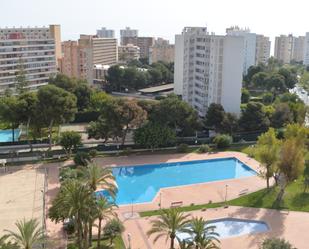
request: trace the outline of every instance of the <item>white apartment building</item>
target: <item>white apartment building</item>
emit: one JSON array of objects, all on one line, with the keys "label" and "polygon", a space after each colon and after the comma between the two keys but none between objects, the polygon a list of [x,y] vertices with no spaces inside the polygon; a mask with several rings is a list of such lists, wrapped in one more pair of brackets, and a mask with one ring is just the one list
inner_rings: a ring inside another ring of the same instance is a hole
[{"label": "white apartment building", "polygon": [[303,64],[307,66],[309,65],[309,32],[307,32],[305,37],[304,48],[304,59]]},{"label": "white apartment building", "polygon": [[127,45],[123,43],[123,38],[128,37],[138,37],[138,30],[136,29],[131,29],[130,27],[126,27],[125,29],[120,30],[120,34],[121,42],[120,40],[121,45]]},{"label": "white apartment building", "polygon": [[100,38],[115,38],[115,31],[113,30],[107,29],[104,27],[100,28],[102,29],[97,30],[97,36]]},{"label": "white apartment building", "polygon": [[241,36],[218,36],[213,33],[209,34],[206,27],[185,27],[181,35],[176,35],[175,40],[175,70],[174,77],[175,93],[182,96],[183,100],[190,104],[193,108],[197,110],[200,116],[205,116],[209,105],[212,103],[218,103],[222,105],[227,112],[238,114],[240,113],[241,95],[242,79],[244,55],[244,38]]},{"label": "white apartment building", "polygon": [[266,64],[267,63],[269,58],[270,58],[271,44],[270,38],[263,35],[256,35],[256,52],[255,65],[257,65],[260,63]]},{"label": "white apartment building", "polygon": [[8,28],[0,29],[0,94],[4,92],[7,89],[15,90],[16,86],[16,75],[21,67],[25,72],[29,90],[34,90],[41,86],[48,84],[48,79],[52,76],[57,73],[57,57],[61,55],[60,25],[51,25],[48,27],[44,27],[40,28],[36,27],[32,28]]},{"label": "white apartment building", "polygon": [[257,38],[255,33],[250,33],[250,29],[242,29],[236,26],[226,29],[226,32],[227,36],[240,36],[244,38],[244,49],[243,74],[246,74],[250,66],[252,66],[256,64],[256,43]]}]

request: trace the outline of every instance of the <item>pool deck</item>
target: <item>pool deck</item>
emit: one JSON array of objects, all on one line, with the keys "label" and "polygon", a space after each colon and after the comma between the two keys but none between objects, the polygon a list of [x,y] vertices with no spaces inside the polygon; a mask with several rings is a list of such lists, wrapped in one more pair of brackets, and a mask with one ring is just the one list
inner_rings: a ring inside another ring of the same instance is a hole
[{"label": "pool deck", "polygon": [[[151,203],[133,204],[133,211],[135,212],[158,209],[161,203],[161,208],[169,208],[173,202],[181,202],[184,207],[193,204],[203,204],[211,202],[223,202],[227,197],[227,200],[233,199],[238,197],[242,194],[256,191],[266,187],[264,180],[257,176],[256,176],[233,179],[190,185],[165,188],[161,189]],[[242,162],[257,172],[259,172],[260,163],[255,160],[240,152],[219,152],[217,153],[212,153],[198,154],[194,153],[186,154],[150,155],[97,158],[96,161],[97,165],[116,167],[117,166],[150,164],[187,161],[226,158],[234,157]],[[132,210],[132,205],[120,205],[119,209],[122,213],[131,212]]]},{"label": "pool deck", "polygon": [[[211,220],[221,218],[233,218],[262,221],[266,222],[271,229],[267,232],[258,233],[223,239],[221,239],[221,249],[258,249],[265,238],[275,237],[278,238],[284,238],[290,242],[294,246],[298,249],[308,249],[309,239],[307,233],[309,221],[309,213],[297,212],[288,212],[266,209],[262,209],[238,207],[230,207],[224,208],[209,209],[205,211],[198,210],[200,211],[187,212],[193,217],[202,217],[206,220]],[[124,238],[127,245],[128,245],[127,234],[131,233],[131,249],[137,249],[141,248],[150,249],[159,249],[168,248],[165,238],[159,239],[154,245],[153,241],[154,235],[149,237],[145,234],[151,228],[150,221],[156,217],[148,217],[144,218],[139,218],[124,220],[124,224],[126,229]]]}]

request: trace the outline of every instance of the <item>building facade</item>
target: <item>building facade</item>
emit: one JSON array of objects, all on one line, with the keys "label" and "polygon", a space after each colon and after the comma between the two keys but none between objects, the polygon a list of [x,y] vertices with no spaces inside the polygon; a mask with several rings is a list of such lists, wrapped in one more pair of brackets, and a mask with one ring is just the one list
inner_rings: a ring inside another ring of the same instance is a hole
[{"label": "building facade", "polygon": [[173,44],[169,44],[169,41],[161,38],[158,38],[155,42],[155,43],[151,48],[150,46],[149,55],[149,64],[151,64],[159,61],[168,62],[166,63],[174,62],[175,52],[175,47]]},{"label": "building facade", "polygon": [[128,44],[124,46],[118,46],[118,61],[119,63],[123,63],[125,64],[133,60],[138,60],[140,57],[140,49],[139,47],[132,44]]},{"label": "building facade", "polygon": [[261,63],[266,64],[267,64],[268,60],[270,57],[271,46],[271,42],[269,38],[263,35],[256,35],[256,50],[255,65],[257,65]]},{"label": "building facade", "polygon": [[123,40],[124,38],[129,37],[138,37],[138,30],[136,29],[131,29],[130,27],[126,27],[125,29],[120,30],[120,40],[121,38],[120,43],[122,45],[126,45]]},{"label": "building facade", "polygon": [[97,30],[97,36],[100,38],[115,38],[115,32],[116,31],[107,29],[104,27],[100,28],[102,29]]},{"label": "building facade", "polygon": [[62,43],[62,52],[63,56],[61,60],[61,65],[60,69],[61,73],[62,73],[70,77],[80,78],[79,67],[80,63],[79,62],[79,51],[78,42],[76,41],[65,41],[63,42]]},{"label": "building facade", "polygon": [[303,64],[307,66],[309,65],[309,32],[307,32],[305,37],[304,48],[304,59]]},{"label": "building facade", "polygon": [[150,52],[150,48],[154,45],[155,41],[155,38],[153,37],[123,37],[122,41],[124,46],[130,44],[137,46],[140,48],[140,58],[149,58]]},{"label": "building facade", "polygon": [[175,73],[174,77],[175,81],[175,93],[182,96],[183,100],[190,104],[193,108],[197,110],[200,116],[205,116],[208,108],[211,103],[217,103],[222,105],[227,112],[238,114],[240,113],[241,93],[244,53],[244,38],[241,36],[219,36],[212,33],[209,34],[206,27],[188,27],[183,30],[182,35],[177,35],[175,41],[176,52],[175,61]]},{"label": "building facade", "polygon": [[48,84],[48,79],[57,73],[57,60],[58,56],[61,57],[61,51],[60,30],[60,25],[50,25],[49,27],[37,28],[10,28],[0,29],[0,93],[4,92],[8,89],[15,90],[17,86],[16,77],[17,74],[22,68],[25,73],[27,83],[27,88],[34,90],[41,86]]},{"label": "building facade", "polygon": [[303,62],[304,60],[305,42],[305,36],[301,36],[297,37],[294,37],[293,41],[292,50],[291,60],[297,62]]},{"label": "building facade", "polygon": [[226,34],[229,36],[239,36],[244,38],[244,57],[243,74],[246,74],[250,66],[252,66],[256,64],[256,34],[254,33],[250,33],[250,29],[242,29],[236,26],[226,29]]},{"label": "building facade", "polygon": [[275,44],[274,57],[279,61],[282,63],[286,64],[290,63],[293,57],[294,44],[295,38],[292,34],[288,34],[290,35],[281,35],[275,38]]}]

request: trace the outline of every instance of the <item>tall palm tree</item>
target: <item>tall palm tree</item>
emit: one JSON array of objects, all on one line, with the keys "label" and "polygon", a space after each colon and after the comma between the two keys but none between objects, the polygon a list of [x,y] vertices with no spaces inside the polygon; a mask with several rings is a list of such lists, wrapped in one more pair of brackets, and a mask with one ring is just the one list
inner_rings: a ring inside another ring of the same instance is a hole
[{"label": "tall palm tree", "polygon": [[0,237],[0,248],[3,249],[20,249],[20,247],[15,243],[10,242],[12,241],[8,241],[9,235],[2,235],[4,236]]},{"label": "tall palm tree", "polygon": [[102,221],[111,219],[113,217],[117,217],[117,215],[114,211],[114,207],[118,207],[114,204],[109,202],[106,198],[102,197],[101,197],[97,200],[96,205],[96,219],[97,217],[99,221],[98,228],[98,233],[97,248],[99,249],[100,247],[101,234],[102,226]]},{"label": "tall palm tree", "polygon": [[191,221],[187,218],[191,215],[186,215],[178,210],[178,209],[173,208],[173,209],[162,210],[162,212],[160,216],[155,220],[151,221],[152,227],[147,233],[148,237],[149,236],[153,234],[157,234],[154,239],[154,243],[160,238],[165,236],[167,240],[170,239],[170,249],[174,249],[174,241],[176,237],[176,232],[184,230],[189,223]]},{"label": "tall palm tree", "polygon": [[179,245],[179,249],[193,249],[193,244],[194,246],[193,242],[186,240],[181,240],[180,238],[176,237]]},{"label": "tall palm tree", "polygon": [[[97,189],[97,187],[106,191],[107,191],[112,198],[115,198],[117,190],[115,179],[110,168],[106,168],[100,167],[94,163],[90,163],[87,167],[83,168],[82,169],[82,173],[84,181],[87,183],[94,193]],[[89,240],[90,246],[92,243],[92,228],[94,221],[94,219],[89,219],[89,225],[88,223],[89,229],[88,227],[89,232],[88,237],[89,235]]]},{"label": "tall palm tree", "polygon": [[218,238],[219,234],[215,232],[214,233],[215,226],[210,226],[207,221],[206,221],[202,218],[193,218],[191,221],[189,226],[184,230],[187,232],[192,236],[194,245],[196,249],[214,249],[219,247],[216,245],[216,241],[218,243],[220,242]]},{"label": "tall palm tree", "polygon": [[10,238],[22,249],[31,249],[45,241],[43,229],[39,227],[39,222],[35,219],[31,219],[27,221],[27,220],[23,219],[16,222],[15,224],[19,232],[15,232],[7,230],[9,238]]},{"label": "tall palm tree", "polygon": [[90,219],[91,214],[90,210],[95,209],[95,198],[92,191],[89,186],[77,180],[67,180],[62,184],[59,192],[53,202],[52,206],[49,211],[49,216],[52,221],[58,222],[62,221],[67,218],[72,219],[77,230],[77,243],[79,249],[88,248],[88,223]]}]

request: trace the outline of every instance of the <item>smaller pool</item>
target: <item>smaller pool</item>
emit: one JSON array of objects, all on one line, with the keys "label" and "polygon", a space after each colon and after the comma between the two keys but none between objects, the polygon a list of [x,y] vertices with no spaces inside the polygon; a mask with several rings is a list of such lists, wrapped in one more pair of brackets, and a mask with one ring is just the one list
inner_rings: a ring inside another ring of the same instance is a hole
[{"label": "smaller pool", "polygon": [[[0,142],[11,142],[13,141],[13,137],[12,130],[0,130]],[[20,136],[20,131],[19,129],[15,129],[14,136],[14,141],[18,141],[18,140]]]},{"label": "smaller pool", "polygon": [[[269,229],[268,225],[264,222],[260,221],[248,220],[241,219],[227,218],[222,218],[224,219],[219,219],[210,221],[208,225],[215,226],[215,232],[219,234],[221,239],[234,237],[249,234],[251,234],[263,232],[267,232]],[[184,233],[178,233],[177,236],[182,240],[190,240],[191,238],[190,234]]]}]

